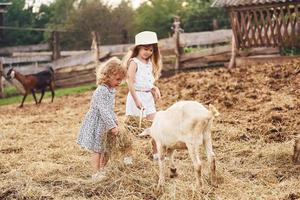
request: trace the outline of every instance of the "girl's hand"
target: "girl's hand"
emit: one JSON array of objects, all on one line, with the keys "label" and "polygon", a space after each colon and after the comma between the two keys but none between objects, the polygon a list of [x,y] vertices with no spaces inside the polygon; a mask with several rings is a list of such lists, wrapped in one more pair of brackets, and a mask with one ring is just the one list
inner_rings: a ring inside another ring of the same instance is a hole
[{"label": "girl's hand", "polygon": [[141,101],[139,100],[138,99],[135,103],[138,109],[142,109],[143,107],[143,105]]},{"label": "girl's hand", "polygon": [[154,86],[151,90],[151,92],[155,100],[156,101],[160,99],[161,99],[161,95],[160,91],[158,87]]},{"label": "girl's hand", "polygon": [[111,133],[115,136],[117,136],[119,131],[118,127],[113,128],[111,129]]}]

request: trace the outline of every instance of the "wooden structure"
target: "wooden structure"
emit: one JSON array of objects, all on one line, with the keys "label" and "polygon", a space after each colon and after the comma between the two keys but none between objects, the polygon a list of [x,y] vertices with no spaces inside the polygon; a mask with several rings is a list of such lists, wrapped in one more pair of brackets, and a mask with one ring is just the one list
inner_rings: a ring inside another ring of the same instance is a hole
[{"label": "wooden structure", "polygon": [[280,47],[285,46],[289,47],[294,46],[300,46],[300,0],[223,0],[216,0],[212,6],[219,7],[224,7],[228,9],[230,14],[232,29],[234,34],[235,44],[237,48],[262,47],[274,47],[278,46]]},{"label": "wooden structure", "polygon": [[180,65],[180,56],[181,52],[180,41],[180,34],[182,29],[180,27],[180,19],[177,15],[176,17],[175,15],[174,20],[172,27],[174,34],[173,33],[174,42],[175,46],[174,51],[176,57],[175,64],[175,72],[177,73],[179,69]]},{"label": "wooden structure", "polygon": [[[3,73],[5,74],[10,67],[14,66],[16,70],[23,74],[29,74],[36,73],[50,66],[55,70],[55,82],[57,88],[64,87],[70,87],[85,84],[95,83],[96,78],[95,73],[95,63],[101,62],[110,57],[116,56],[122,58],[134,44],[100,45],[97,41],[97,33],[92,33],[92,43],[91,50],[73,51],[60,51],[61,58],[54,60],[51,58],[53,54],[50,50],[50,44],[42,44],[25,46],[9,47],[0,47],[0,61],[3,65]],[[215,66],[221,66],[228,65],[231,54],[231,45],[228,45],[232,39],[233,34],[231,29],[227,30],[220,30],[204,32],[183,33],[179,31],[176,37],[175,36],[159,40],[159,44],[160,50],[163,56],[163,74],[172,74],[177,71],[195,68]],[[278,48],[255,48],[242,52],[244,56],[271,55],[277,55],[279,52]],[[22,93],[17,83],[7,83],[12,84]],[[201,47],[195,51],[195,47]],[[251,59],[247,62],[253,62]],[[240,59],[235,62],[240,62]],[[192,51],[186,51],[192,49]]]},{"label": "wooden structure", "polygon": [[51,36],[51,40],[50,44],[52,52],[52,60],[57,60],[61,57],[60,48],[60,41],[59,32],[55,31],[53,31]]}]

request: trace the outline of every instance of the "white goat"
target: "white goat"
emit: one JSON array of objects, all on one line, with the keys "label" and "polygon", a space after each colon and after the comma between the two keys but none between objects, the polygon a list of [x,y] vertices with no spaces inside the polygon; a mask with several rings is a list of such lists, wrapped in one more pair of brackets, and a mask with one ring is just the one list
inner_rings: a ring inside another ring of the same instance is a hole
[{"label": "white goat", "polygon": [[202,143],[205,147],[211,171],[210,176],[212,185],[216,185],[216,176],[215,155],[212,148],[211,133],[211,129],[214,117],[219,115],[218,111],[210,104],[210,110],[208,110],[201,104],[195,101],[182,101],[176,103],[164,111],[157,112],[153,121],[152,126],[139,135],[144,136],[150,135],[155,140],[159,156],[159,168],[160,172],[159,177],[158,188],[164,184],[164,165],[163,161],[164,155],[164,151],[171,155],[172,166],[171,169],[171,177],[177,176],[174,160],[174,149],[185,149],[187,148],[194,166],[197,184],[201,187],[202,183],[201,164],[199,156],[199,148]]}]

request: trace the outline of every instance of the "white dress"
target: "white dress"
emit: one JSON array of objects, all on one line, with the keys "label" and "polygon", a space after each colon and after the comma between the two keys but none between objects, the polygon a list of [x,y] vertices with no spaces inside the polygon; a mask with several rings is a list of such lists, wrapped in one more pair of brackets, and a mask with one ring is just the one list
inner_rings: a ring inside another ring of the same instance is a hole
[{"label": "white dress", "polygon": [[[156,113],[155,103],[154,98],[151,92],[151,90],[154,86],[154,82],[155,80],[153,74],[153,70],[151,61],[149,60],[147,64],[144,63],[137,58],[133,58],[132,61],[137,65],[137,69],[135,77],[134,87],[136,91],[136,93],[138,97],[142,103],[145,109],[146,110],[142,113],[144,117],[149,114]],[[129,92],[127,96],[126,107],[126,115],[135,116],[140,116],[140,109],[137,108],[132,96],[130,92]]]}]

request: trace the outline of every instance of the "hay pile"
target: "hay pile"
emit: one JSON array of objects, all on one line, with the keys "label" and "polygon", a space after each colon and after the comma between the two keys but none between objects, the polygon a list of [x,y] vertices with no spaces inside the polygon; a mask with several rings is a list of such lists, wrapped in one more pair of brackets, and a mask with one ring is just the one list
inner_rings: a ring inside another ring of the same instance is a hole
[{"label": "hay pile", "polygon": [[110,131],[104,135],[103,143],[104,145],[105,150],[109,155],[119,157],[117,156],[123,155],[132,150],[132,143],[133,137],[132,133],[128,132],[122,124],[119,128],[119,131],[117,135],[116,136],[111,133]]},{"label": "hay pile", "polygon": [[[149,139],[141,139],[132,135],[129,140],[119,140],[117,148],[126,149],[132,140],[132,154],[134,161],[133,166],[124,166],[122,156],[115,157],[108,164],[108,177],[100,182],[91,182],[90,159],[90,154],[75,143],[81,121],[89,106],[91,92],[58,98],[52,105],[49,99],[39,106],[35,106],[33,102],[26,104],[24,109],[17,109],[18,104],[0,107],[0,199],[154,199],[296,199],[300,199],[299,183],[300,179],[300,165],[294,165],[291,159],[293,151],[294,138],[299,134],[300,126],[300,82],[299,63],[292,63],[284,66],[266,65],[233,69],[231,73],[222,68],[214,69],[208,69],[198,72],[181,73],[159,81],[163,99],[158,104],[158,109],[164,109],[179,100],[190,99],[206,103],[211,103],[222,113],[215,121],[212,134],[214,148],[217,158],[217,172],[219,187],[213,189],[207,182],[204,187],[202,191],[196,188],[192,164],[186,152],[180,152],[176,155],[179,176],[174,179],[167,178],[164,190],[156,193],[155,189],[158,178],[158,164],[151,160],[151,145]],[[124,116],[125,102],[127,88],[120,88],[117,98],[117,116]],[[208,178],[208,169],[205,155],[203,151],[200,156],[203,161],[204,178],[206,182]]]},{"label": "hay pile", "polygon": [[140,126],[140,121],[139,117],[131,116],[126,116],[125,120],[124,121],[124,126],[127,131],[132,134],[136,136],[144,131],[144,129],[151,127],[152,121],[148,120],[145,118],[143,118]]}]

